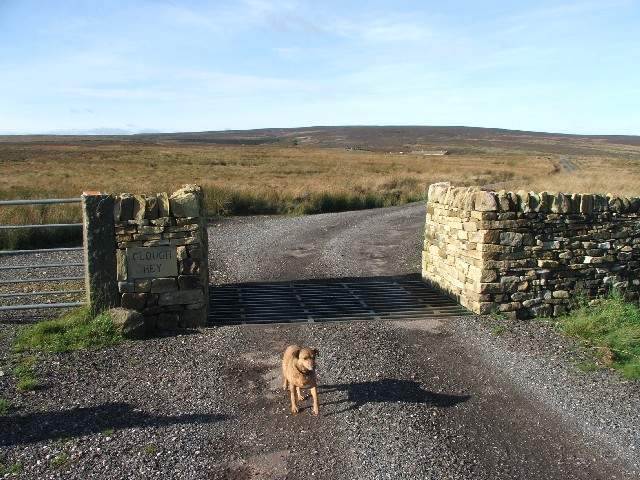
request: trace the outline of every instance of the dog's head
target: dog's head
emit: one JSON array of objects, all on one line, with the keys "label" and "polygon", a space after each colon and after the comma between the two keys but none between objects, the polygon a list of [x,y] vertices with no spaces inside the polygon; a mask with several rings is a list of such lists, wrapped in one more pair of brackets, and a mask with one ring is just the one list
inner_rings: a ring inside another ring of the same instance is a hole
[{"label": "dog's head", "polygon": [[298,360],[298,363],[308,371],[315,371],[315,361],[319,354],[317,349],[313,348],[304,348],[295,352],[295,356]]}]

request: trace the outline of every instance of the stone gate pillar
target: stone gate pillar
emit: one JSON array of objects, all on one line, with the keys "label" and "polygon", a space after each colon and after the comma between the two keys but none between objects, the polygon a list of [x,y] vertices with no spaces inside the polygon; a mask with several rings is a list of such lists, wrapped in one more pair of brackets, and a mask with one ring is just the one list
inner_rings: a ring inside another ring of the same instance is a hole
[{"label": "stone gate pillar", "polygon": [[188,185],[172,194],[161,193],[154,196],[123,194],[118,196],[100,195],[87,196],[84,202],[86,213],[85,230],[88,235],[85,244],[85,254],[88,259],[87,289],[91,305],[97,309],[119,306],[138,311],[144,316],[147,333],[179,327],[205,327],[208,320],[208,244],[203,190],[200,186]]},{"label": "stone gate pillar", "polygon": [[113,196],[96,192],[83,192],[82,197],[83,229],[83,238],[85,273],[85,284],[87,301],[94,312],[100,312],[110,308],[119,306],[120,302],[117,283],[115,231],[113,219],[114,200]]}]

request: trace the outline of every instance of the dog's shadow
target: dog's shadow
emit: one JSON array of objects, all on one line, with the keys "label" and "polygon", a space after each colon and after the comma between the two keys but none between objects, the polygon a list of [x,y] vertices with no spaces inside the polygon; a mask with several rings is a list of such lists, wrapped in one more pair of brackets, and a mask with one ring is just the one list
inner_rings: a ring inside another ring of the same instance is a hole
[{"label": "dog's shadow", "polygon": [[322,402],[321,404],[328,405],[335,404],[348,406],[330,414],[336,414],[357,409],[368,403],[414,403],[430,405],[442,408],[449,408],[470,399],[470,395],[452,395],[432,392],[423,389],[419,383],[411,380],[402,380],[385,378],[378,381],[371,381],[355,383],[319,386],[319,393],[328,394],[334,392],[345,392],[347,397],[336,401]]}]

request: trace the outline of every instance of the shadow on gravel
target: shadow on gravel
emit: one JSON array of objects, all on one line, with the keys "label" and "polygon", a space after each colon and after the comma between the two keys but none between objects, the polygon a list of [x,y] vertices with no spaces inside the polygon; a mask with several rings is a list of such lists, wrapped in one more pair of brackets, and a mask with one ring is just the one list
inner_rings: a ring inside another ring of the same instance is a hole
[{"label": "shadow on gravel", "polygon": [[211,423],[223,421],[233,417],[220,414],[185,414],[174,416],[157,416],[134,410],[134,406],[126,403],[107,403],[100,406],[59,411],[30,413],[23,416],[16,415],[0,417],[0,446],[5,446],[50,440],[70,438],[94,434],[107,431],[137,427],[154,427],[180,424]]},{"label": "shadow on gravel", "polygon": [[408,380],[382,379],[383,380],[348,384],[328,385],[319,387],[320,393],[347,392],[347,398],[331,402],[322,402],[326,404],[350,404],[346,408],[330,414],[342,413],[347,411],[356,409],[368,403],[380,403],[384,402],[393,403],[397,402],[406,403],[417,403],[435,406],[441,408],[450,408],[460,403],[468,401],[471,397],[467,395],[459,396],[436,393],[424,390],[418,382]]}]

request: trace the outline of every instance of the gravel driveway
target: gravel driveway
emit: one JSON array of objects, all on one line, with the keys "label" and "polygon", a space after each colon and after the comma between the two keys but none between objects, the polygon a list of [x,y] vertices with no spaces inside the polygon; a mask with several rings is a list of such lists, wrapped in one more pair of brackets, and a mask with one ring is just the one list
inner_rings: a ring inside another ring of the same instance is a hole
[{"label": "gravel driveway", "polygon": [[[223,327],[130,343],[100,351],[41,356],[38,366],[42,388],[30,393],[17,393],[9,346],[21,323],[30,319],[28,313],[0,316],[0,396],[16,408],[8,415],[0,416],[0,462],[6,467],[21,464],[21,478],[196,479],[366,479],[639,478],[640,382],[626,382],[609,370],[586,373],[574,366],[589,354],[572,342],[556,336],[549,324],[467,316],[404,321],[238,326]],[[388,276],[417,277],[424,220],[424,203],[386,209],[292,218],[237,218],[214,221],[210,225],[211,279],[218,284],[251,281],[347,278],[367,280]],[[319,348],[320,416],[313,416],[309,398],[298,415],[289,414],[288,395],[281,390],[280,355],[286,346],[294,342]]]}]

